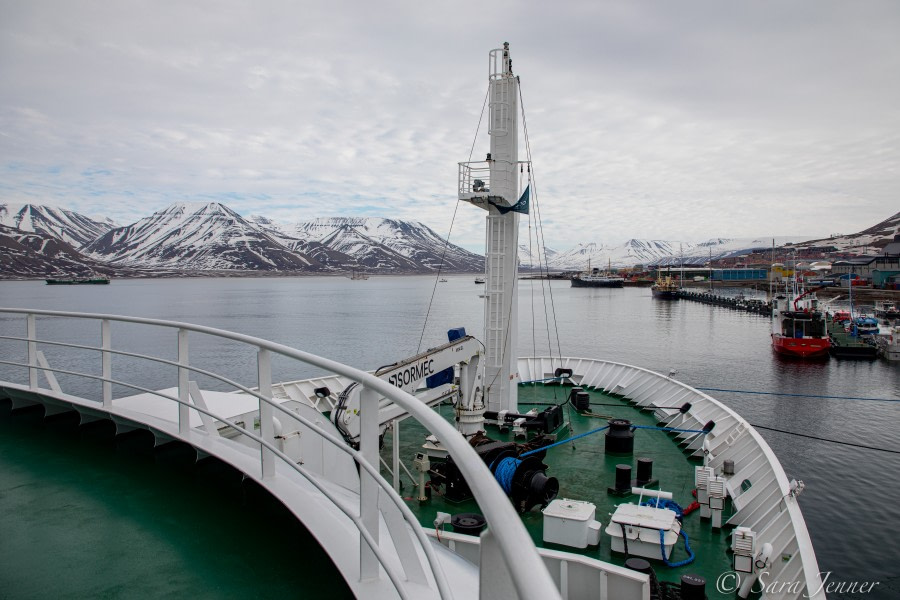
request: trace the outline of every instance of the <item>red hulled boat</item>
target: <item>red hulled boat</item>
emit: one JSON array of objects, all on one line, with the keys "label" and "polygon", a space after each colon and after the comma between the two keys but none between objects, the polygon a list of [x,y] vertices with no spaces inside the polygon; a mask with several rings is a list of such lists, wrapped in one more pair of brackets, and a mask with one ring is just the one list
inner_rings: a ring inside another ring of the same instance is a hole
[{"label": "red hulled boat", "polygon": [[780,354],[800,358],[823,358],[828,356],[831,345],[826,326],[824,315],[817,307],[817,300],[813,291],[798,294],[792,301],[786,296],[782,295],[777,296],[773,304],[772,339],[773,349]]}]

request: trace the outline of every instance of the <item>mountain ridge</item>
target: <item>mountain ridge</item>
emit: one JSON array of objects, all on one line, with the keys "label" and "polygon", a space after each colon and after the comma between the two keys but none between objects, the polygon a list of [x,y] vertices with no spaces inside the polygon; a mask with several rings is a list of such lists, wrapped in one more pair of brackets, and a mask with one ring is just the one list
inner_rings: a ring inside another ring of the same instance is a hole
[{"label": "mountain ridge", "polygon": [[[178,202],[126,226],[118,227],[107,219],[97,220],[64,208],[26,204],[0,204],[0,251],[4,258],[0,275],[24,277],[68,270],[81,273],[107,267],[121,273],[201,274],[205,273],[310,274],[344,273],[360,269],[373,273],[484,272],[484,257],[449,243],[423,223],[378,217],[322,217],[283,225],[259,214],[245,218],[224,204],[213,202]],[[538,249],[520,243],[519,256],[522,269],[583,270],[588,266],[621,268],[642,264],[699,264],[771,247],[773,238],[716,238],[697,243],[633,239],[614,246],[596,242],[580,243],[563,252],[545,248],[546,257],[538,257]],[[809,240],[809,236],[775,237],[778,246],[833,248],[842,250],[885,246],[900,230],[900,212],[856,234]]]}]

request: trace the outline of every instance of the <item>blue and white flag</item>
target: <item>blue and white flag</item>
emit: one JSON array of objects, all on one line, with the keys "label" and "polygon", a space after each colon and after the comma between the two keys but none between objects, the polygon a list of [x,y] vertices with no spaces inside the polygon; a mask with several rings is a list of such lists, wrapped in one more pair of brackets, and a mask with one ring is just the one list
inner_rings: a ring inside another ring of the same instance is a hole
[{"label": "blue and white flag", "polygon": [[524,214],[529,214],[530,185],[526,187],[526,188],[518,201],[513,205],[508,207],[497,204],[493,202],[490,202],[491,205],[495,206],[502,216],[510,212],[516,212]]}]

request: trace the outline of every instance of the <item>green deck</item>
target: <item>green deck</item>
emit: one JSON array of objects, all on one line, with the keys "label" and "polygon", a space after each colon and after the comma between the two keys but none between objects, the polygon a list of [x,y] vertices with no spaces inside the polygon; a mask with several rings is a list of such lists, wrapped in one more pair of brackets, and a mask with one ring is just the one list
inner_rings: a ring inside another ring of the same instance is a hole
[{"label": "green deck", "polygon": [[854,336],[847,332],[839,322],[829,319],[827,322],[827,330],[832,346],[831,353],[836,356],[847,358],[875,359],[877,356],[877,348],[874,344],[871,339],[867,340],[862,336]]},{"label": "green deck", "polygon": [[[619,565],[624,563],[624,554],[610,552],[610,538],[604,531],[617,504],[637,501],[637,496],[616,497],[608,494],[606,489],[614,484],[616,464],[631,464],[634,477],[637,457],[647,457],[653,459],[653,477],[659,479],[658,488],[672,493],[675,501],[685,509],[693,500],[694,466],[701,464],[682,451],[672,434],[661,431],[637,429],[635,433],[634,455],[629,457],[605,455],[603,431],[548,450],[544,463],[550,465],[547,474],[559,479],[560,491],[558,497],[593,502],[596,506],[596,519],[602,523],[600,546],[580,550],[542,542],[543,516],[538,506],[522,517],[536,545],[580,554]],[[716,592],[716,577],[731,569],[729,527],[713,531],[709,520],[701,520],[698,510],[684,517],[683,526],[696,557],[693,563],[679,568],[668,568],[660,558],[650,561],[660,580],[676,582],[685,573],[699,574],[707,579],[706,593],[709,598],[726,597]],[[424,527],[432,527],[437,511],[452,513],[481,512],[474,501],[451,503],[436,495],[421,503],[415,500],[416,492],[407,475],[403,472],[401,493]],[[652,413],[639,411],[626,400],[587,388],[591,396],[591,412],[596,415],[629,419],[634,425],[657,425]],[[541,411],[548,403],[563,403],[570,388],[557,386],[525,385],[519,388],[520,413],[534,407]],[[564,410],[565,422],[571,422],[571,434],[565,424],[558,432],[559,440],[605,426],[607,418],[581,415],[568,404]],[[424,441],[425,431],[416,423],[406,421],[401,424],[401,459],[412,469],[411,458]],[[683,538],[679,538],[670,560],[675,563],[687,557]],[[386,463],[391,464],[391,435],[387,433],[382,455]],[[489,425],[486,434],[493,439],[512,439]],[[448,419],[452,418],[453,408],[441,405],[438,410]],[[730,503],[726,502],[723,524],[731,513]],[[383,473],[390,481],[390,473],[383,469]]]}]

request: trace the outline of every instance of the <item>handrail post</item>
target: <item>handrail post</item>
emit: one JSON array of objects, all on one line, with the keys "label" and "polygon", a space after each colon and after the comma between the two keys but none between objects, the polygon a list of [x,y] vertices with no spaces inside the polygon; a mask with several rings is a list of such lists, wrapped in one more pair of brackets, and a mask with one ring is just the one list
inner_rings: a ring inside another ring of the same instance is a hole
[{"label": "handrail post", "polygon": [[103,350],[101,354],[102,378],[103,376],[102,388],[103,406],[107,408],[112,405],[111,360],[111,355],[109,351],[111,348],[111,338],[110,321],[104,318],[101,322],[101,345]]},{"label": "handrail post", "polygon": [[[258,389],[260,394],[271,401],[272,395],[271,360],[270,352],[265,349],[258,349]],[[275,440],[274,415],[273,408],[270,403],[259,399],[260,438],[274,445]],[[262,478],[274,477],[275,468],[275,454],[260,444]]]},{"label": "handrail post", "polygon": [[[363,386],[360,397],[360,451],[364,459],[371,465],[379,465],[378,396],[373,390]],[[379,516],[378,511],[379,487],[376,481],[366,471],[360,471],[360,517],[363,526],[377,543],[379,530]],[[360,580],[379,578],[379,560],[360,534]]]},{"label": "handrail post", "polygon": [[[188,403],[189,401],[189,377],[190,371],[186,368],[179,367],[178,372],[178,396],[179,400],[178,413],[179,434],[186,436],[190,428],[190,422],[189,417],[190,411]],[[178,328],[178,364],[187,367],[189,364],[188,329]]]},{"label": "handrail post", "polygon": [[400,477],[400,460],[399,456],[400,446],[400,419],[395,419],[392,423],[392,459],[393,481],[393,487],[396,493],[400,493],[401,482]]},{"label": "handrail post", "polygon": [[32,390],[38,390],[37,351],[35,314],[27,314],[26,319],[26,326],[28,342],[27,343],[27,349],[29,369],[29,388]]}]

